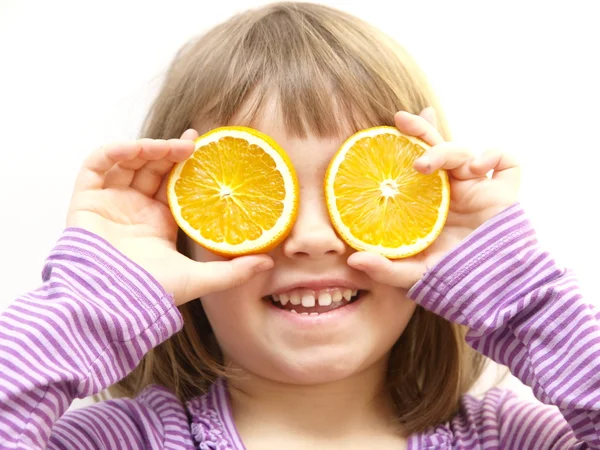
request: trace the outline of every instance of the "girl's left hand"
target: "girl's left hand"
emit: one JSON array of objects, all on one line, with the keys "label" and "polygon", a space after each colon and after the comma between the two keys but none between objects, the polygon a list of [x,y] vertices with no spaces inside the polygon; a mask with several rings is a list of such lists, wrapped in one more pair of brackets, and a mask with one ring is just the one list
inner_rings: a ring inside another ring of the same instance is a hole
[{"label": "girl's left hand", "polygon": [[[350,266],[364,272],[377,282],[407,289],[411,288],[424,274],[430,268],[461,243],[468,235],[485,222],[517,202],[517,196],[520,179],[520,169],[515,159],[497,150],[489,150],[475,157],[468,149],[451,142],[445,142],[435,127],[435,113],[432,108],[426,108],[419,116],[404,112],[398,112],[395,117],[395,124],[401,132],[420,138],[432,147],[414,163],[415,169],[425,174],[441,169],[447,169],[450,181],[451,197],[449,211],[444,229],[435,241],[424,251],[408,258],[393,261],[375,253],[359,252],[352,254],[347,261]],[[492,170],[491,179],[486,175]]]}]

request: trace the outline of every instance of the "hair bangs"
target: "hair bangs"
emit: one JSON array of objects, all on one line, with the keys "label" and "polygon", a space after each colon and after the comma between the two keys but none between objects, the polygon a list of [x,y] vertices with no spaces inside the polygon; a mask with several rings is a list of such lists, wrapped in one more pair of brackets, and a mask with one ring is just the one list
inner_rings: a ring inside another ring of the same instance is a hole
[{"label": "hair bangs", "polygon": [[383,125],[393,125],[395,111],[402,110],[417,113],[428,105],[422,92],[427,86],[414,75],[416,71],[394,61],[401,60],[396,53],[400,51],[380,36],[369,38],[359,31],[358,20],[343,14],[323,19],[291,3],[269,13],[268,7],[255,14],[254,20],[246,20],[237,27],[237,36],[226,36],[218,31],[202,38],[191,51],[201,54],[207,46],[219,48],[195,60],[201,62],[191,83],[195,88],[191,96],[196,105],[194,127],[203,132],[215,127],[230,124],[234,117],[236,123],[254,126],[272,101],[288,135],[304,138],[309,134],[322,138],[343,137],[365,128]]}]

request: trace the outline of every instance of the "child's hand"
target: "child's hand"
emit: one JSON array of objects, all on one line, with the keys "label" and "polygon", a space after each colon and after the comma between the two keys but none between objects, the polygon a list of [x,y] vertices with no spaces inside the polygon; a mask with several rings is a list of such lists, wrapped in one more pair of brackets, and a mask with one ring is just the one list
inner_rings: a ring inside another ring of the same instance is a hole
[{"label": "child's hand", "polygon": [[174,163],[184,160],[192,154],[197,133],[193,130],[187,130],[180,139],[162,140],[144,139],[106,146],[92,153],[84,163],[77,178],[67,218],[67,226],[83,228],[102,237],[153,275],[166,291],[174,295],[175,304],[179,305],[208,293],[233,287],[246,281],[257,272],[272,267],[272,260],[265,255],[240,257],[232,260],[206,263],[196,262],[176,252],[176,241],[178,228],[171,214],[166,197],[166,181]]},{"label": "child's hand", "polygon": [[[469,234],[486,221],[507,208],[516,202],[520,178],[520,170],[515,160],[499,151],[491,150],[476,157],[463,147],[453,143],[445,142],[435,127],[435,114],[431,108],[427,108],[418,116],[403,112],[397,113],[395,119],[398,129],[407,134],[419,137],[433,147],[415,162],[415,168],[422,173],[428,173],[440,169],[446,169],[449,173],[451,192],[451,202],[446,224],[441,234],[433,244],[421,253],[407,259],[391,261],[384,257],[373,253],[359,252],[350,256],[348,260],[349,265],[366,273],[377,282],[409,289],[422,277],[424,273],[463,241]],[[491,179],[485,175],[489,170],[494,170]]]}]

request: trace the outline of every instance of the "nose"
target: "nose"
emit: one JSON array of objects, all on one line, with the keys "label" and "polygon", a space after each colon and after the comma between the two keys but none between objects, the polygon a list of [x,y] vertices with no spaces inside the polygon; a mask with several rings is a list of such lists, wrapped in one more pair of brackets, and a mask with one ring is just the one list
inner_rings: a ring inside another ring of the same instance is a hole
[{"label": "nose", "polygon": [[297,259],[321,259],[328,256],[343,255],[346,251],[346,245],[337,234],[331,223],[322,193],[312,193],[304,192],[300,202],[298,214],[292,230],[283,244],[283,252],[288,258]]}]

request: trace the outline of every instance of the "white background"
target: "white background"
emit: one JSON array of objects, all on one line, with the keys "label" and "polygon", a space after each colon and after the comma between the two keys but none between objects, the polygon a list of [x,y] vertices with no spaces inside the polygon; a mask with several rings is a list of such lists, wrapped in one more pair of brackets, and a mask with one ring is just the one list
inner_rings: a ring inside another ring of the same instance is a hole
[{"label": "white background", "polygon": [[[562,263],[577,271],[587,297],[600,304],[596,271],[600,250],[597,222],[598,190],[600,77],[600,30],[596,2],[583,0],[567,2],[416,1],[323,1],[355,14],[384,29],[405,46],[421,64],[441,99],[456,141],[464,142],[478,151],[486,147],[500,147],[519,156],[524,172],[521,198],[543,242]],[[84,2],[0,0],[0,148],[2,152],[0,186],[0,250],[1,311],[19,294],[38,286],[43,260],[62,231],[72,184],[83,156],[102,143],[136,137],[143,115],[174,52],[189,38],[240,10],[266,3],[258,1],[88,1]],[[513,379],[507,383],[527,394]],[[483,382],[494,382],[491,371]]]}]

